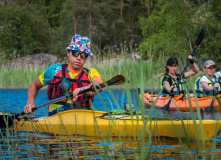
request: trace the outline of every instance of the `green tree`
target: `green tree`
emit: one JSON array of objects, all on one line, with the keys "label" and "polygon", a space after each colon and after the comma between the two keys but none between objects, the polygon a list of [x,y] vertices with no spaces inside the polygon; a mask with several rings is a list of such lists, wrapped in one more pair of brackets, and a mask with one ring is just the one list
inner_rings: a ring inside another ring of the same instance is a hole
[{"label": "green tree", "polygon": [[161,52],[163,52],[168,55],[178,54],[182,54],[190,51],[189,44],[192,40],[193,35],[189,33],[196,33],[193,30],[193,25],[190,20],[192,12],[191,4],[186,1],[182,0],[176,1],[178,0],[172,0],[168,1],[158,0],[156,4],[156,8],[148,19],[145,17],[140,17],[140,22],[142,26],[142,32],[145,39],[140,45],[140,49],[143,54],[147,54],[151,57],[158,57]]},{"label": "green tree", "polygon": [[[205,29],[206,33],[206,38],[204,42],[204,55],[202,58],[203,61],[208,59],[212,59],[218,63],[221,64],[221,59],[220,55],[221,51],[221,22],[221,1],[217,0],[212,0],[206,4],[205,4],[201,6],[200,14],[202,15],[203,19],[201,19]],[[217,66],[220,68],[220,65]]]},{"label": "green tree", "polygon": [[7,59],[12,59],[17,57],[24,56],[41,52],[47,51],[47,47],[46,43],[48,42],[48,27],[46,22],[45,24],[45,20],[41,14],[42,9],[38,8],[36,4],[30,4],[23,1],[19,1],[20,3],[15,6],[12,2],[4,6],[0,6],[0,10],[1,16],[0,15],[2,29],[0,33],[0,48],[1,52],[5,53]]},{"label": "green tree", "polygon": [[[31,29],[32,28],[34,24],[31,22],[27,13],[23,11],[15,9],[14,7],[9,7],[4,10],[6,14],[4,14],[4,19],[1,23],[3,28],[1,33],[0,36],[0,46],[2,50],[6,53],[8,58],[14,58],[26,55],[32,53],[33,53],[34,50],[39,49],[40,49],[39,42],[34,39],[34,37],[33,33]],[[2,10],[3,12],[3,7]]]}]

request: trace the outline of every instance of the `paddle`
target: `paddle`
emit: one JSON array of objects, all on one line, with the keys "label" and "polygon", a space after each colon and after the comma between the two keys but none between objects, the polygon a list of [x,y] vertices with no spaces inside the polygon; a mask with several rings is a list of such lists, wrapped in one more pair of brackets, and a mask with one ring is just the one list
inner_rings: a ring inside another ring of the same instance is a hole
[{"label": "paddle", "polygon": [[[205,109],[205,112],[209,113],[207,112],[212,112],[213,108],[213,104],[215,99],[214,96],[216,96],[218,93],[216,89],[215,88],[213,98],[211,103],[210,106]],[[218,83],[220,83],[221,77],[221,70],[220,72],[218,80]]]},{"label": "paddle", "polygon": [[[199,35],[193,50],[191,54],[193,57],[194,55],[194,53],[196,49],[201,42],[204,36],[204,31],[202,30]],[[186,71],[187,68],[190,62],[190,59],[188,59],[183,71],[180,76],[178,81],[176,85],[176,89],[177,88],[179,87],[179,83],[180,83],[185,71]],[[171,97],[167,104],[163,106],[164,110],[167,111],[169,110],[169,106],[172,100],[172,99],[174,96],[176,92],[172,92]]]},{"label": "paddle", "polygon": [[[86,89],[83,90],[79,92],[79,95],[81,95],[87,92],[91,91],[95,91],[95,87],[97,89],[101,89],[107,86],[115,85],[119,84],[123,84],[125,81],[125,77],[121,75],[117,75],[104,83],[94,86],[92,85],[90,88]],[[6,114],[0,113],[0,128],[6,128],[7,126],[10,127],[13,123],[14,120],[18,120],[19,122],[19,116],[22,116],[26,114],[23,112],[21,113],[15,114],[9,115],[11,114]],[[32,108],[32,112],[33,112],[39,109],[49,105],[60,101],[68,98],[69,97],[73,96],[73,93],[71,93],[66,95],[53,100],[37,107]],[[69,84],[65,82],[65,85],[69,85]],[[65,88],[68,89],[69,87]]]}]

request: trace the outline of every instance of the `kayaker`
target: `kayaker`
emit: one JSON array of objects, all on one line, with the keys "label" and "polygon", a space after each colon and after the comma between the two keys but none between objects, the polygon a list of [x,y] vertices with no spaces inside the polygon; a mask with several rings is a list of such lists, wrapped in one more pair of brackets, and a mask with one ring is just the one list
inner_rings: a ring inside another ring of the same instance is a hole
[{"label": "kayaker", "polygon": [[190,59],[190,63],[192,64],[192,70],[189,71],[184,73],[184,77],[182,78],[180,83],[179,84],[179,88],[176,88],[176,85],[181,75],[176,73],[177,69],[178,63],[177,59],[173,57],[170,57],[167,61],[166,69],[166,73],[164,75],[161,79],[161,83],[162,87],[163,90],[161,95],[165,97],[168,96],[169,96],[170,93],[176,92],[175,95],[185,94],[184,93],[184,88],[183,83],[184,85],[184,79],[186,79],[192,76],[193,76],[198,73],[198,68],[191,55],[190,56],[189,54],[188,59]]},{"label": "kayaker", "polygon": [[203,66],[205,73],[203,76],[197,78],[195,82],[195,89],[198,97],[214,96],[214,92],[216,89],[219,93],[221,91],[220,87],[220,83],[218,82],[219,72],[217,72],[215,73],[216,66],[215,62],[211,60],[208,60],[204,62]]},{"label": "kayaker", "polygon": [[27,98],[27,104],[24,108],[24,113],[28,114],[32,113],[32,109],[35,105],[35,99],[39,91],[42,87],[47,85],[48,87],[47,95],[49,100],[55,99],[64,95],[65,91],[60,88],[60,86],[62,79],[67,78],[72,82],[72,86],[69,92],[73,92],[73,99],[66,100],[50,105],[49,110],[49,116],[50,116],[63,111],[77,108],[81,108],[90,109],[90,105],[93,103],[93,99],[96,92],[88,92],[80,96],[77,94],[82,90],[91,87],[92,82],[96,85],[104,82],[103,81],[100,75],[97,70],[93,68],[89,69],[83,67],[89,55],[92,56],[93,54],[90,49],[91,42],[89,38],[76,34],[72,39],[71,43],[66,49],[69,62],[68,64],[56,64],[52,65],[48,68],[37,78],[32,82],[28,89]]}]

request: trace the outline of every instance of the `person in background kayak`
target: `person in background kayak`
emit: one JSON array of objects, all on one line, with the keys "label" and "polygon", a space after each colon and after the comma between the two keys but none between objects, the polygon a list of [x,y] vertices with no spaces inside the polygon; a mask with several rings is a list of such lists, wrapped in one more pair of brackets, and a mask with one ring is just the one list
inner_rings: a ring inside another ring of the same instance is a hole
[{"label": "person in background kayak", "polygon": [[198,97],[214,96],[214,91],[217,90],[220,94],[221,89],[220,86],[220,82],[219,84],[218,79],[220,72],[216,72],[215,74],[216,65],[215,62],[211,60],[206,60],[203,65],[205,73],[203,76],[197,78],[195,82],[195,89]]},{"label": "person in background kayak", "polygon": [[72,39],[71,43],[66,49],[69,62],[68,64],[56,64],[52,65],[48,68],[37,78],[32,82],[28,89],[27,98],[27,104],[24,108],[24,113],[28,114],[32,113],[32,109],[35,105],[35,99],[39,91],[42,87],[47,85],[48,87],[47,95],[49,100],[55,99],[59,97],[64,96],[65,92],[60,86],[63,79],[66,78],[71,81],[72,85],[69,92],[73,92],[73,99],[64,100],[60,102],[50,105],[49,112],[49,116],[56,114],[63,111],[72,109],[81,108],[90,109],[90,105],[93,103],[93,99],[96,92],[91,91],[78,97],[78,94],[80,91],[91,87],[93,81],[95,85],[103,83],[100,75],[97,70],[93,68],[89,69],[89,70],[83,67],[89,55],[92,56],[93,54],[90,49],[91,42],[89,38],[76,34]]},{"label": "person in background kayak", "polygon": [[184,77],[182,78],[180,83],[179,84],[179,88],[176,88],[176,85],[181,75],[176,73],[177,69],[178,63],[177,59],[173,57],[170,57],[167,61],[166,69],[166,73],[164,75],[161,79],[161,83],[162,87],[163,90],[161,95],[165,97],[168,96],[170,95],[168,94],[175,92],[175,96],[176,95],[184,94],[184,85],[183,87],[184,82],[183,78],[186,79],[192,76],[193,76],[198,73],[198,68],[191,55],[189,55],[188,58],[189,59],[192,66],[192,70],[189,71],[184,73]]}]

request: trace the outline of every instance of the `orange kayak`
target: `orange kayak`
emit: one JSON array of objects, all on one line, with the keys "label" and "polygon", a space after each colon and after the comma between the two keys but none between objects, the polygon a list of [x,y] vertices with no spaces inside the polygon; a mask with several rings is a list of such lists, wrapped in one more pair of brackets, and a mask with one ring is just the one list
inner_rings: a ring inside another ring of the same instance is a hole
[{"label": "orange kayak", "polygon": [[[177,110],[176,106],[177,107],[182,111],[190,111],[190,106],[192,106],[193,110],[196,111],[198,106],[200,109],[204,109],[210,106],[212,101],[213,96],[209,97],[206,97],[194,99],[196,98],[192,97],[189,99],[182,95],[178,95],[173,97],[169,107],[170,110]],[[164,105],[167,104],[170,99],[170,97],[165,97],[159,96],[158,100],[157,99],[158,96],[159,95],[152,95],[148,93],[144,93],[144,103],[149,106],[153,105],[155,103],[156,99],[157,101],[155,105],[155,108],[163,108]],[[220,109],[220,105],[217,99],[215,99],[213,103],[213,108],[217,113]],[[221,94],[216,96],[218,97],[221,103]],[[139,95],[139,96],[141,100],[141,95]]]}]

